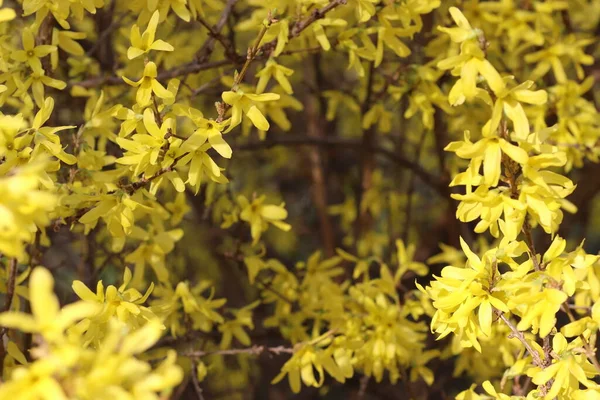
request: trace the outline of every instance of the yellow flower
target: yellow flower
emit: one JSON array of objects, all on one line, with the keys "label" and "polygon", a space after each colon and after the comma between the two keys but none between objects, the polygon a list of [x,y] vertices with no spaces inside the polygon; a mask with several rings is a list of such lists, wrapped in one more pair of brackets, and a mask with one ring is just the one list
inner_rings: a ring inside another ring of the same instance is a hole
[{"label": "yellow flower", "polygon": [[323,26],[343,27],[347,25],[346,21],[342,19],[323,18],[315,21],[312,25],[313,31],[318,42],[323,49],[323,50],[327,51],[331,49],[331,45],[324,30]]},{"label": "yellow flower", "polygon": [[484,183],[489,186],[497,186],[501,174],[502,152],[510,158],[520,164],[527,164],[529,158],[527,152],[520,147],[516,146],[504,139],[496,137],[483,138],[474,143],[471,142],[469,132],[465,130],[464,141],[458,142],[453,142],[446,146],[445,150],[455,152],[457,156],[467,159],[472,159],[477,158],[483,161]]},{"label": "yellow flower", "polygon": [[227,159],[231,158],[232,150],[228,143],[223,139],[222,132],[224,125],[213,120],[209,120],[200,116],[192,119],[197,128],[193,133],[182,145],[182,149],[186,151],[192,150],[196,150],[204,145],[207,140],[210,145],[218,154]]},{"label": "yellow flower", "polygon": [[55,51],[57,47],[49,45],[43,45],[35,46],[35,38],[30,28],[24,28],[22,34],[22,40],[23,50],[19,50],[12,53],[11,57],[15,60],[21,62],[27,62],[32,69],[34,73],[43,74],[42,65],[40,59],[41,58]]},{"label": "yellow flower", "polygon": [[273,93],[256,94],[246,93],[239,91],[227,91],[222,93],[222,98],[224,102],[232,106],[232,114],[229,127],[225,132],[228,132],[241,123],[242,119],[242,113],[246,115],[252,122],[255,127],[263,131],[267,131],[270,126],[267,120],[254,103],[257,102],[263,102],[279,100],[280,95]]},{"label": "yellow flower", "polygon": [[19,94],[24,93],[31,87],[32,89],[33,97],[36,104],[39,108],[42,108],[45,100],[45,86],[51,87],[60,90],[64,89],[66,86],[65,82],[52,78],[46,75],[44,70],[40,69],[38,72],[34,71],[25,82],[19,85]]},{"label": "yellow flower", "polygon": [[123,76],[123,80],[128,84],[134,87],[138,87],[136,95],[136,101],[140,106],[144,106],[150,103],[151,97],[153,93],[161,99],[171,99],[175,96],[168,90],[156,79],[158,77],[156,64],[152,62],[148,62],[144,68],[143,77],[137,82],[131,80]]},{"label": "yellow flower", "polygon": [[219,347],[222,349],[226,349],[230,347],[233,337],[234,337],[243,345],[248,347],[251,343],[251,339],[243,328],[245,327],[249,329],[254,329],[254,324],[252,318],[252,310],[260,304],[260,300],[258,300],[238,310],[231,311],[235,315],[235,319],[225,322],[218,327],[218,329],[223,335]]},{"label": "yellow flower", "polygon": [[[0,9],[0,22],[6,22],[11,20],[15,18],[17,16],[16,15],[15,11],[11,8],[4,8]],[[0,0],[0,7],[2,6],[3,0]]]},{"label": "yellow flower", "polygon": [[460,43],[470,39],[476,38],[478,34],[477,30],[473,29],[468,21],[459,9],[455,7],[450,7],[449,11],[453,20],[456,24],[458,26],[454,28],[438,27],[437,29],[443,32],[448,34],[453,42]]},{"label": "yellow flower", "polygon": [[291,226],[283,221],[287,216],[287,212],[284,207],[284,203],[278,206],[274,205],[263,205],[265,196],[254,199],[251,204],[245,196],[239,195],[237,201],[241,208],[240,219],[249,223],[251,227],[251,235],[253,239],[253,244],[257,243],[262,233],[268,229],[268,224],[271,224],[282,230],[286,231],[290,230]]},{"label": "yellow flower", "polygon": [[191,209],[187,203],[187,196],[183,193],[178,193],[173,201],[165,203],[165,208],[171,212],[171,224],[174,226],[180,225],[179,224],[183,218]]},{"label": "yellow flower", "polygon": [[579,338],[569,343],[568,343],[563,335],[559,333],[553,337],[552,344],[553,357],[552,358],[552,364],[543,369],[536,367],[528,371],[527,374],[532,377],[532,382],[538,385],[543,385],[552,380],[549,391],[546,396],[548,398],[563,398],[560,393],[568,393],[573,390],[579,389],[579,383],[589,388],[598,388],[597,384],[587,378],[597,376],[597,371],[587,359],[585,354],[578,354],[577,347],[581,348],[581,344]]},{"label": "yellow flower", "polygon": [[[69,54],[77,56],[82,56],[85,52],[83,48],[76,40],[86,39],[86,34],[83,32],[76,32],[61,30],[53,28],[52,37],[52,45],[56,46]],[[51,65],[53,70],[58,67],[59,55],[58,51],[51,52]]]},{"label": "yellow flower", "polygon": [[0,326],[17,329],[29,333],[37,333],[43,336],[46,341],[55,342],[63,340],[63,332],[75,322],[95,314],[99,309],[98,305],[81,302],[72,303],[60,309],[60,305],[53,291],[54,281],[52,276],[48,270],[42,267],[36,267],[31,274],[29,285],[29,298],[31,305],[32,315],[19,312],[7,312],[0,314]]},{"label": "yellow flower", "polygon": [[497,97],[493,109],[491,119],[483,126],[482,131],[484,136],[490,136],[495,135],[503,115],[505,115],[512,122],[516,139],[525,141],[530,133],[529,121],[527,116],[521,103],[537,105],[541,105],[546,103],[548,98],[547,92],[543,90],[534,91],[529,89],[535,84],[531,81],[527,81],[510,89],[504,88],[494,91]]},{"label": "yellow flower", "polygon": [[98,313],[83,320],[75,327],[75,331],[84,332],[83,340],[85,344],[92,343],[97,346],[108,328],[111,319],[117,319],[125,324],[132,330],[138,329],[150,321],[159,322],[158,318],[148,307],[142,306],[154,289],[153,282],[143,295],[137,290],[133,288],[126,289],[132,278],[132,274],[129,268],[125,268],[122,284],[117,288],[111,284],[105,290],[101,279],[97,284],[96,293],[92,292],[83,282],[76,280],[72,282],[72,289],[82,301],[91,304],[98,305]]},{"label": "yellow flower", "polygon": [[287,77],[293,74],[293,70],[280,65],[272,59],[269,59],[263,69],[259,71],[256,75],[259,79],[256,89],[256,93],[259,94],[263,93],[269,80],[273,77],[287,94],[292,94],[293,90]]},{"label": "yellow flower", "polygon": [[39,188],[44,169],[47,164],[41,158],[34,162],[30,162],[22,166],[12,167],[11,175],[0,177],[0,250],[5,256],[21,258],[25,257],[24,244],[32,242],[39,227],[43,227],[50,222],[50,215],[57,203],[57,198],[55,194]]},{"label": "yellow flower", "polygon": [[162,40],[154,40],[160,15],[158,10],[153,13],[153,14],[144,33],[140,35],[140,30],[138,25],[134,24],[132,27],[130,35],[132,46],[128,48],[127,55],[128,59],[132,60],[152,50],[163,51],[167,51],[169,52],[174,50],[173,46]]}]

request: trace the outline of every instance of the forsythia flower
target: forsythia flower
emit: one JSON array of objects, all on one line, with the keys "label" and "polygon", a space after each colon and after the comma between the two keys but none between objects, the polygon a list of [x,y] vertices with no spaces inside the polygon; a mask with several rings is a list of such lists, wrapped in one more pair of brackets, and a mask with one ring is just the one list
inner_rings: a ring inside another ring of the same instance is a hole
[{"label": "forsythia flower", "polygon": [[152,93],[162,99],[170,99],[174,97],[173,93],[166,89],[162,85],[156,78],[158,77],[156,64],[152,62],[148,62],[144,68],[143,77],[136,82],[129,79],[123,76],[123,80],[128,84],[135,87],[139,87],[136,93],[136,102],[141,106],[145,106],[150,102]]},{"label": "forsythia flower", "polygon": [[49,213],[53,211],[57,203],[57,196],[50,191],[41,189],[40,186],[43,170],[47,163],[42,159],[22,166],[13,167],[12,176],[0,176],[0,252],[9,257],[15,257],[21,259],[25,256],[23,245],[34,241],[36,232],[50,222]]},{"label": "forsythia flower", "polygon": [[24,332],[35,333],[40,335],[47,341],[52,343],[64,340],[63,334],[65,330],[75,322],[92,315],[98,311],[98,305],[81,302],[72,303],[61,309],[57,299],[53,292],[54,282],[52,276],[48,270],[42,267],[37,267],[32,271],[29,283],[29,293],[32,315],[28,315],[20,312],[7,312],[0,314],[0,326],[19,329]]},{"label": "forsythia flower", "polygon": [[56,51],[56,46],[44,45],[35,46],[35,38],[33,32],[28,28],[24,28],[22,34],[22,40],[23,50],[19,50],[12,53],[11,57],[15,60],[21,62],[27,62],[35,74],[42,74],[43,70],[40,58],[44,57]]},{"label": "forsythia flower", "polygon": [[132,27],[130,36],[132,45],[127,51],[127,57],[131,60],[136,58],[143,54],[147,53],[152,50],[162,51],[166,51],[170,52],[174,50],[174,47],[162,40],[154,40],[159,19],[159,11],[155,11],[149,21],[147,29],[140,36],[140,31],[138,25],[134,24]]},{"label": "forsythia flower", "polygon": [[253,94],[240,92],[228,91],[222,93],[222,98],[224,102],[232,107],[232,113],[229,128],[224,132],[228,132],[241,123],[242,119],[242,113],[246,115],[252,122],[254,126],[260,130],[265,131],[269,130],[269,124],[254,102],[265,102],[278,100],[281,96],[275,93]]},{"label": "forsythia flower", "polygon": [[246,197],[240,195],[237,199],[238,203],[241,208],[240,219],[249,223],[251,228],[251,234],[254,244],[258,243],[262,233],[268,229],[268,224],[271,224],[282,230],[287,231],[292,227],[290,225],[281,221],[287,218],[287,212],[284,207],[284,203],[278,206],[274,205],[262,205],[265,199],[264,195],[249,202]]},{"label": "forsythia flower", "polygon": [[132,288],[126,289],[132,278],[131,270],[126,267],[123,278],[123,283],[117,288],[111,284],[105,290],[101,279],[97,285],[96,293],[92,292],[83,282],[77,280],[73,281],[72,289],[82,301],[100,306],[99,310],[96,314],[81,321],[74,329],[79,332],[85,332],[82,338],[84,345],[90,343],[97,347],[101,342],[111,320],[115,318],[126,325],[132,331],[140,328],[149,322],[160,322],[158,318],[149,308],[142,305],[153,291],[154,284],[152,283],[144,295]]},{"label": "forsythia flower", "polygon": [[263,93],[270,79],[274,78],[277,82],[287,94],[293,94],[293,89],[287,77],[293,74],[293,70],[285,67],[276,63],[273,59],[269,59],[263,69],[259,71],[256,75],[259,79],[256,88],[256,93],[259,94]]}]

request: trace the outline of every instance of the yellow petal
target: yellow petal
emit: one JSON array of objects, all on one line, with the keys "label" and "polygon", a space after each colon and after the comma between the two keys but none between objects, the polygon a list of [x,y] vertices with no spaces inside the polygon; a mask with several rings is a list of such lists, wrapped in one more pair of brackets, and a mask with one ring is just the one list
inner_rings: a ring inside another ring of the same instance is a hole
[{"label": "yellow petal", "polygon": [[255,127],[262,131],[267,131],[270,126],[268,122],[264,116],[257,107],[253,105],[250,107],[246,113],[246,115],[252,122]]}]

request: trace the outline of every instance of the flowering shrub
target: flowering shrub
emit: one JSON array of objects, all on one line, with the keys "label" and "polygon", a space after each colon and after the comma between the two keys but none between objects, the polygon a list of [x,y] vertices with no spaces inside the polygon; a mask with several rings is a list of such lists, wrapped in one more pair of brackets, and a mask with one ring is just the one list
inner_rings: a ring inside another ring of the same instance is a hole
[{"label": "flowering shrub", "polygon": [[600,65],[600,0],[471,2],[428,0],[147,0],[0,0],[0,338],[0,399],[279,399],[298,394],[299,398],[405,398],[510,399],[600,399],[600,366],[596,349],[600,318],[600,261],[594,197],[600,190]]}]

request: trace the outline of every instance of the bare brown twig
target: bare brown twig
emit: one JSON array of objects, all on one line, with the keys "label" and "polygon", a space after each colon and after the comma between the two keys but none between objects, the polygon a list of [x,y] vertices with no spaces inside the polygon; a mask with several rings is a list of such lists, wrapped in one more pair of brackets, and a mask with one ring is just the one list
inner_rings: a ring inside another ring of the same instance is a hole
[{"label": "bare brown twig", "polygon": [[510,328],[512,332],[512,336],[520,340],[525,347],[528,353],[532,356],[534,364],[542,368],[544,364],[539,354],[527,341],[523,333],[517,329],[511,321],[499,311],[498,311],[500,319]]},{"label": "bare brown twig", "polygon": [[[264,141],[260,141],[237,145],[232,146],[234,150],[243,151],[249,151],[261,149],[266,149],[278,146],[288,146],[305,145],[320,146],[345,147],[359,150],[365,147],[361,141],[336,137],[323,137],[293,136],[288,135],[275,138],[270,138]],[[405,158],[402,155],[378,146],[372,145],[368,150],[385,156],[390,160],[402,167],[410,169],[416,175],[426,184],[435,190],[440,194],[445,196],[449,193],[448,186],[437,177],[431,174],[420,165]]]},{"label": "bare brown twig", "polygon": [[198,358],[213,355],[235,355],[244,354],[255,355],[259,355],[265,352],[277,355],[284,354],[293,354],[294,350],[295,349],[282,346],[270,347],[259,345],[255,345],[247,348],[237,349],[231,349],[208,351],[192,351],[184,352],[183,355],[194,358]]}]

